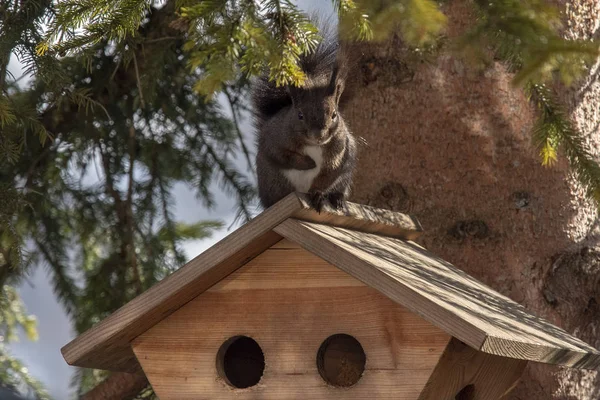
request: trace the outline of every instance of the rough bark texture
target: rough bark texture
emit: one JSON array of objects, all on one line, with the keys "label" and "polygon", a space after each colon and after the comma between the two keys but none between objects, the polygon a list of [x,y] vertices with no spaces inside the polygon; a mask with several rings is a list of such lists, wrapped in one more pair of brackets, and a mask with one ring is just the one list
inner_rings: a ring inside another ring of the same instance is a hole
[{"label": "rough bark texture", "polygon": [[149,385],[148,381],[143,374],[115,373],[111,375],[103,382],[93,389],[82,396],[80,400],[129,400],[133,399],[144,389]]},{"label": "rough bark texture", "polygon": [[[537,150],[530,144],[535,111],[522,92],[510,86],[511,77],[500,63],[482,71],[475,70],[443,50],[433,62],[417,62],[397,39],[383,45],[358,47],[363,51],[360,96],[354,99],[345,114],[354,133],[365,138],[367,144],[360,149],[359,169],[354,186],[353,201],[411,213],[418,216],[426,231],[420,243],[489,285],[596,347],[600,347],[600,246],[600,234],[594,209],[571,175],[564,158],[553,168],[542,168]],[[527,369],[521,384],[508,398],[521,400],[574,399],[597,400],[600,396],[600,379],[595,372],[577,371],[534,364]],[[574,120],[596,148],[600,142],[598,101],[600,97],[599,69],[596,65],[586,82],[561,94]],[[567,7],[568,37],[591,37],[599,31],[600,1],[585,0]],[[450,35],[462,31],[472,18],[472,6],[462,1],[449,3],[445,11],[450,18]]]}]

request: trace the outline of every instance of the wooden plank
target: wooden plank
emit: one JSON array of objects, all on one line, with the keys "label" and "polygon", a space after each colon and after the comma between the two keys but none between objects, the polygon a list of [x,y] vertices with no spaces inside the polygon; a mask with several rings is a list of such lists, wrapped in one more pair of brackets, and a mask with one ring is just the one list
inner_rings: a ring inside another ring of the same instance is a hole
[{"label": "wooden plank", "polygon": [[301,203],[301,208],[295,211],[292,216],[296,219],[351,229],[358,231],[377,234],[411,240],[414,240],[422,234],[423,229],[416,217],[401,213],[354,203],[350,202],[346,202],[346,206],[344,210],[335,210],[326,204],[320,214],[310,207],[307,195],[303,194],[297,193],[298,198]]},{"label": "wooden plank", "polygon": [[[293,243],[284,239],[274,245],[267,251],[251,261],[229,276],[208,289],[207,292],[231,292],[233,296],[240,290],[263,289],[298,289],[314,287],[327,287],[331,288],[338,287],[365,286],[363,283],[336,268],[332,268],[328,262],[308,252],[297,245],[293,248],[282,248],[280,242]],[[258,265],[261,268],[253,268]],[[320,279],[315,279],[316,275]]]},{"label": "wooden plank", "polygon": [[[450,339],[449,335],[337,268],[302,249],[274,246],[248,263],[134,340],[133,349],[160,400],[238,399],[285,400],[366,399],[415,400],[422,390]],[[326,384],[317,371],[316,356],[321,344],[328,336],[340,333],[350,334],[360,342],[366,354],[365,372],[357,384],[349,388],[337,388]],[[265,356],[265,371],[258,385],[247,389],[233,389],[220,377],[215,366],[217,352],[223,342],[234,335],[248,335],[259,343]]]},{"label": "wooden plank", "polygon": [[121,308],[104,320],[69,343],[61,349],[64,358],[70,365],[126,372],[137,371],[139,367],[128,343],[134,338],[211,286],[280,239],[278,235],[270,232],[272,228],[290,216],[295,215],[310,220],[337,224],[375,232],[411,237],[421,231],[417,221],[401,214],[349,203],[349,212],[345,214],[332,210],[326,210],[319,214],[309,209],[305,198],[293,193],[241,227],[199,256],[189,262],[179,270]]},{"label": "wooden plank", "polygon": [[498,400],[504,398],[517,384],[528,362],[524,360],[514,359],[492,355],[475,350],[458,340],[453,338],[448,345],[433,373],[426,385],[418,400]]},{"label": "wooden plank", "polygon": [[289,240],[285,239],[283,239],[271,246],[271,249],[301,249],[302,247],[298,244]]},{"label": "wooden plank", "polygon": [[279,235],[272,232],[272,228],[284,220],[300,207],[296,196],[289,196],[232,233],[202,254],[190,261],[183,267],[122,307],[110,316],[79,336],[61,349],[64,358],[68,364],[76,366],[126,372],[136,368],[138,364],[131,350],[130,342],[136,337],[198,295],[281,239]]},{"label": "wooden plank", "polygon": [[600,365],[600,352],[587,344],[548,322],[529,313],[525,308],[474,279],[462,271],[411,242],[296,220],[289,219],[275,228],[276,232],[288,239],[296,241],[309,251],[317,255],[384,294],[474,348],[492,354],[508,357],[588,369],[598,369]]}]

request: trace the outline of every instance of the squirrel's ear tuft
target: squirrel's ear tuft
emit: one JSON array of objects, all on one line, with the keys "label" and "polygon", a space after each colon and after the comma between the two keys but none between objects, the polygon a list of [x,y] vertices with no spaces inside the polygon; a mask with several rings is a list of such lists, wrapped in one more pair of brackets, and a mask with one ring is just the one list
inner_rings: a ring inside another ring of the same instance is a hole
[{"label": "squirrel's ear tuft", "polygon": [[298,102],[299,92],[299,88],[292,85],[287,85],[286,88],[286,90],[292,101],[293,106],[297,106]]},{"label": "squirrel's ear tuft", "polygon": [[343,80],[340,80],[336,86],[335,97],[335,101],[337,106],[338,105],[342,94],[344,90],[345,86],[345,84]]},{"label": "squirrel's ear tuft", "polygon": [[339,72],[339,68],[336,64],[333,68],[332,74],[328,86],[327,91],[329,95],[335,95],[338,81]]},{"label": "squirrel's ear tuft", "polygon": [[335,97],[336,104],[338,103],[342,93],[344,89],[344,80],[340,73],[338,65],[335,65],[333,69],[332,75],[328,87],[328,94]]}]

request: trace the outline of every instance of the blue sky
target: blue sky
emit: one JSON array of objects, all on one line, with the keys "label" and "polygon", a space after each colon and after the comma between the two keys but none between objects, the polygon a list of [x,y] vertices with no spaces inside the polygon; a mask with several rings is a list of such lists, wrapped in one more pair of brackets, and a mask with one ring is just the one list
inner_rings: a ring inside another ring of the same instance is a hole
[{"label": "blue sky", "polygon": [[[53,293],[45,266],[35,266],[31,276],[20,286],[19,291],[29,312],[37,316],[40,339],[36,342],[32,342],[23,337],[20,342],[11,344],[12,353],[26,363],[31,374],[43,383],[55,400],[69,400],[72,396],[70,382],[75,369],[67,365],[59,350],[74,337],[70,322]],[[183,185],[177,185],[174,190],[174,196],[176,200],[175,219],[183,221],[195,221],[207,219],[220,219],[225,221],[225,227],[229,226],[234,216],[234,204],[231,198],[223,193],[216,186],[214,190],[217,206],[212,210],[206,210],[198,201],[193,193]],[[188,259],[195,257],[229,233],[228,229],[223,229],[209,239],[189,242],[184,246]],[[307,11],[317,10],[327,14],[332,12],[331,1],[323,0],[298,0],[298,4]],[[20,65],[14,57],[8,69],[16,76],[20,76]],[[248,138],[252,137],[251,128],[246,120],[242,129]],[[241,167],[246,168],[242,160]]]}]

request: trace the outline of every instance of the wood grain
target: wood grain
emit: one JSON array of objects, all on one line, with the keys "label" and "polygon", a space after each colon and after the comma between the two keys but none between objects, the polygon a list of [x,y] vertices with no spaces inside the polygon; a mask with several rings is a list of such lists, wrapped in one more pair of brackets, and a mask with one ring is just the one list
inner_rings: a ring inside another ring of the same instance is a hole
[{"label": "wood grain", "polygon": [[[500,400],[514,388],[528,362],[526,361],[497,356],[477,351],[456,339],[451,339],[432,375],[417,400]],[[457,396],[463,389],[470,385],[464,392],[464,396]]]},{"label": "wood grain", "polygon": [[[418,397],[450,339],[448,335],[384,296],[319,258],[286,242],[282,241],[202,294],[133,341],[134,351],[160,400],[243,399],[285,400],[309,399],[313,400],[366,398],[379,399],[413,400]],[[358,383],[350,388],[336,388],[325,383],[318,373],[316,360],[318,348],[327,337],[339,333],[351,334],[360,342],[366,353],[366,369]],[[235,335],[247,335],[256,340],[264,351],[266,367],[259,385],[246,389],[233,389],[220,378],[215,368],[217,351],[224,341]]]},{"label": "wood grain", "polygon": [[360,206],[349,203],[349,213],[345,214],[330,210],[325,210],[320,214],[308,209],[308,202],[299,195],[292,193],[197,257],[190,261],[179,270],[157,284],[69,343],[60,350],[69,365],[126,372],[139,372],[139,366],[130,347],[130,342],[139,335],[260,253],[279,240],[280,236],[271,232],[272,228],[291,216],[296,215],[307,220],[328,222],[370,231],[391,232],[389,234],[414,236],[420,228],[417,221],[397,213]]},{"label": "wood grain", "polygon": [[525,308],[474,279],[462,271],[411,242],[329,226],[288,219],[274,229],[282,236],[299,243],[305,248],[382,293],[474,348],[492,354],[514,358],[587,369],[598,369],[600,365],[600,352],[589,345],[548,322],[529,313]]},{"label": "wood grain", "polygon": [[297,195],[302,207],[291,215],[296,219],[351,229],[362,232],[375,233],[386,236],[399,238],[413,240],[420,236],[423,232],[423,228],[417,218],[409,215],[350,202],[346,202],[345,210],[335,210],[326,204],[320,214],[310,207],[307,196],[299,193]]}]

